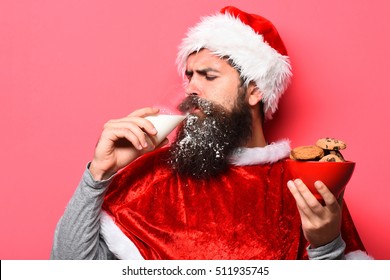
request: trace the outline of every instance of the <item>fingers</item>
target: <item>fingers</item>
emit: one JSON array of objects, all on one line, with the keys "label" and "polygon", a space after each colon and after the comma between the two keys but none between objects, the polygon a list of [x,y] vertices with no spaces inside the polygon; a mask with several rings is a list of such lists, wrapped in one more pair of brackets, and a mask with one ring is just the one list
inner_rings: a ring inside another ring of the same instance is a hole
[{"label": "fingers", "polygon": [[125,128],[108,128],[107,130],[110,135],[109,137],[112,137],[113,142],[116,142],[115,146],[118,147],[122,146],[124,147],[130,145],[124,141],[120,141],[121,139],[125,139],[133,145],[136,149],[141,150],[147,148],[149,144],[147,143],[151,141],[146,140],[146,134],[141,131],[140,133],[132,131],[131,129]]},{"label": "fingers", "polygon": [[324,183],[320,181],[316,181],[314,185],[317,191],[322,197],[326,205],[322,205],[311,192],[304,183],[299,179],[293,181],[292,180],[287,183],[289,189],[296,201],[298,207],[301,212],[307,216],[314,214],[318,215],[322,212],[325,206],[330,212],[335,213],[339,211],[339,204],[337,200]]},{"label": "fingers", "polygon": [[316,206],[318,201],[309,189],[304,183],[301,179],[296,179],[296,180],[288,182],[288,187],[289,185],[290,190],[299,204],[303,205],[305,204],[313,206]]},{"label": "fingers", "polygon": [[156,133],[155,129],[153,128],[144,129],[139,121],[129,120],[123,120],[121,121],[111,121],[107,123],[104,127],[104,134],[107,134],[109,138],[113,141],[115,141],[121,138],[125,138],[129,141],[138,149],[146,148],[148,145],[148,141],[146,133],[147,131],[149,135],[155,135]]},{"label": "fingers", "polygon": [[297,206],[300,213],[308,217],[312,216],[315,209],[321,206],[318,201],[306,186],[300,179],[297,179],[293,181],[290,180],[287,185],[290,191],[294,197],[296,201]]},{"label": "fingers", "polygon": [[122,138],[128,140],[136,149],[141,150],[147,148],[154,148],[155,142],[154,136],[158,133],[157,132],[152,123],[148,120],[143,117],[146,116],[158,113],[159,109],[150,107],[141,109],[135,111],[126,117],[119,119],[110,120],[104,125],[104,129],[102,135],[110,139],[111,141],[115,142]]},{"label": "fingers", "polygon": [[314,185],[319,194],[321,195],[324,200],[325,204],[327,207],[331,212],[335,212],[338,211],[339,204],[336,198],[333,194],[326,186],[323,182],[319,181],[316,181]]}]

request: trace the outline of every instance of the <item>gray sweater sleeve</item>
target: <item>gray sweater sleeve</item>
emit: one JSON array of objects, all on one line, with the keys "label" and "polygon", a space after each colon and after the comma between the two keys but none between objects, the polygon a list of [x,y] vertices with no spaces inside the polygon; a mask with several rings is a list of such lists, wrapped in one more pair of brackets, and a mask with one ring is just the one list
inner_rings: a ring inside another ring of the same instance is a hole
[{"label": "gray sweater sleeve", "polygon": [[68,204],[63,215],[60,219],[56,227],[50,259],[71,259],[75,260],[80,259],[115,259],[115,257],[109,250],[106,244],[100,235],[100,214],[105,192],[112,180],[112,178],[102,181],[95,181],[89,171],[89,163],[84,173],[79,185]]},{"label": "gray sweater sleeve", "polygon": [[344,253],[346,246],[345,242],[344,241],[341,236],[340,234],[336,239],[329,243],[323,246],[316,248],[311,248],[309,245],[307,249],[309,259],[314,260],[340,260],[345,259]]}]

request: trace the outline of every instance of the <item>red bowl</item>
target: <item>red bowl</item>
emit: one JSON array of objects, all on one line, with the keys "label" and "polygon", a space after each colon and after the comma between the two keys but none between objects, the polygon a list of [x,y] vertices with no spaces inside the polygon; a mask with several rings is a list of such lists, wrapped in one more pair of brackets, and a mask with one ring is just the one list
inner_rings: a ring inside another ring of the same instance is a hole
[{"label": "red bowl", "polygon": [[346,186],[350,179],[354,171],[355,166],[355,162],[348,161],[344,162],[329,162],[307,161],[298,161],[290,159],[287,159],[287,162],[291,177],[291,179],[301,179],[314,195],[318,200],[323,200],[321,196],[317,191],[314,186],[315,181],[319,180],[323,182],[337,198],[344,191]]}]

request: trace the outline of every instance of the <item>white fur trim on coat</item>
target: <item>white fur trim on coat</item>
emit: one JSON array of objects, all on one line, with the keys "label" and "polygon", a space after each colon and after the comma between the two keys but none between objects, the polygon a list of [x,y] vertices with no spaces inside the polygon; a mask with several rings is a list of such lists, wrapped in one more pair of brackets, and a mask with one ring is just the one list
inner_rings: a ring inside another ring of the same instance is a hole
[{"label": "white fur trim on coat", "polygon": [[144,259],[135,245],[121,230],[115,223],[112,217],[106,212],[102,211],[100,220],[101,226],[100,232],[107,245],[109,249],[118,259],[125,260],[142,260]]},{"label": "white fur trim on coat", "polygon": [[254,81],[263,95],[262,100],[264,104],[264,111],[267,119],[271,119],[273,114],[277,109],[279,99],[289,85],[292,75],[289,57],[281,54],[270,46],[264,39],[262,35],[256,33],[250,26],[243,23],[242,21],[228,13],[205,17],[197,25],[190,29],[179,48],[177,59],[178,71],[184,77],[187,59],[190,54],[197,52],[204,48],[208,49],[214,54],[220,57],[228,57],[238,69],[247,82]]},{"label": "white fur trim on coat", "polygon": [[286,140],[276,142],[272,143],[264,147],[246,148],[237,148],[230,158],[230,163],[237,166],[251,165],[272,163],[276,162],[280,160],[289,156],[291,148],[290,147],[290,141]]},{"label": "white fur trim on coat", "polygon": [[366,253],[366,252],[359,250],[355,251],[352,251],[345,255],[345,259],[348,260],[374,260],[374,258]]}]

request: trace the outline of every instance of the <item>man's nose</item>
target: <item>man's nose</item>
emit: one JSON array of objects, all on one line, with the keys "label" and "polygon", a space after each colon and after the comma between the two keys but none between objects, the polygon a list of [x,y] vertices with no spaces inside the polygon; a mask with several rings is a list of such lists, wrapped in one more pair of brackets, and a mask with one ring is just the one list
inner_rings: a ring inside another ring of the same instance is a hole
[{"label": "man's nose", "polygon": [[201,95],[201,91],[197,82],[195,78],[193,76],[192,79],[188,81],[188,83],[186,89],[186,95],[189,96],[199,96]]}]

